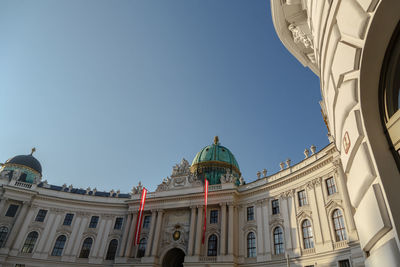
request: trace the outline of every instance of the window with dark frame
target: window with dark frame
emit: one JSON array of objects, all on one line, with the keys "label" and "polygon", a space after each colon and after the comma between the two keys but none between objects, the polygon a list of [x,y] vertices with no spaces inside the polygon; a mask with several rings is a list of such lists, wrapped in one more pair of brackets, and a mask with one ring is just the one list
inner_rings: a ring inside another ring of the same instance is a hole
[{"label": "window with dark frame", "polygon": [[65,216],[64,220],[63,225],[69,226],[71,225],[73,220],[74,214],[70,213],[67,213]]},{"label": "window with dark frame", "polygon": [[314,248],[314,244],[313,237],[312,229],[310,221],[307,219],[305,220],[304,220],[302,224],[303,242],[304,248],[307,249]]},{"label": "window with dark frame", "polygon": [[298,192],[298,197],[299,205],[300,207],[308,204],[307,201],[306,191],[304,190],[302,190]]},{"label": "window with dark frame", "polygon": [[256,257],[256,240],[254,232],[250,232],[247,236],[247,257],[250,258]]},{"label": "window with dark frame", "polygon": [[274,251],[275,255],[279,255],[284,253],[284,246],[283,233],[282,228],[278,226],[278,227],[275,228],[273,232],[274,238]]},{"label": "window with dark frame", "polygon": [[208,245],[207,256],[217,256],[217,236],[214,234],[210,236],[208,240]]},{"label": "window with dark frame", "polygon": [[151,217],[152,216],[145,216],[143,222],[143,228],[146,229],[150,227]]},{"label": "window with dark frame", "polygon": [[332,214],[333,223],[335,232],[335,238],[337,242],[340,241],[346,240],[347,238],[344,221],[343,215],[341,211],[342,210],[336,209]]},{"label": "window with dark frame", "polygon": [[35,231],[31,232],[30,232],[27,237],[21,251],[23,253],[32,253],[36,242],[38,238],[38,233]]},{"label": "window with dark frame", "polygon": [[147,244],[147,240],[146,238],[142,238],[139,243],[137,253],[137,258],[140,258],[144,256],[145,254],[145,252]]},{"label": "window with dark frame", "polygon": [[7,238],[8,232],[8,228],[4,226],[0,227],[0,248],[4,246]]},{"label": "window with dark frame", "polygon": [[214,224],[218,223],[218,210],[211,210],[210,213],[210,224]]},{"label": "window with dark frame", "polygon": [[328,195],[331,195],[337,192],[335,181],[333,177],[329,177],[331,178],[326,179],[326,184]]},{"label": "window with dark frame", "polygon": [[251,221],[254,220],[254,208],[252,205],[251,207],[247,207],[247,221]]},{"label": "window with dark frame", "polygon": [[89,237],[85,239],[82,245],[82,247],[80,253],[79,258],[88,258],[90,253],[91,247],[93,243],[93,239]]},{"label": "window with dark frame", "polygon": [[121,217],[120,217],[116,218],[116,219],[114,227],[115,230],[119,230],[122,229],[123,222],[123,218]]},{"label": "window with dark frame", "polygon": [[91,220],[89,224],[89,228],[96,228],[99,220],[99,216],[93,216],[92,215]]},{"label": "window with dark frame", "polygon": [[11,204],[10,204],[5,215],[5,216],[10,217],[15,217],[16,214],[19,207],[19,205]]},{"label": "window with dark frame", "polygon": [[115,258],[116,253],[118,245],[118,241],[115,239],[114,239],[110,241],[107,252],[106,256],[106,260],[114,260]]},{"label": "window with dark frame", "polygon": [[56,241],[51,254],[53,256],[61,256],[65,245],[66,239],[67,239],[65,235],[60,235],[56,240]]},{"label": "window with dark frame", "polygon": [[41,209],[40,209],[37,214],[36,219],[35,217],[35,221],[39,222],[43,222],[44,221],[47,214],[47,210]]},{"label": "window with dark frame", "polygon": [[272,203],[272,214],[278,214],[280,213],[279,206],[279,200],[277,199],[273,200],[272,199],[271,205]]},{"label": "window with dark frame", "polygon": [[347,258],[346,260],[340,260],[338,263],[339,267],[351,267],[350,262]]}]

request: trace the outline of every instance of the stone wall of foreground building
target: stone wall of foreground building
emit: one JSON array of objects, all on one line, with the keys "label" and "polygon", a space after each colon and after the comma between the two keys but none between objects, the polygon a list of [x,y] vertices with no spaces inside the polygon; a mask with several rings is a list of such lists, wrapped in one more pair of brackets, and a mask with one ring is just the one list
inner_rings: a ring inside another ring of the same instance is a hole
[{"label": "stone wall of foreground building", "polygon": [[[289,266],[322,266],[364,266],[364,261],[353,217],[353,211],[339,154],[334,145],[330,144],[317,153],[312,153],[299,163],[290,167],[290,162],[279,172],[268,177],[266,171],[253,182],[239,185],[235,184],[232,174],[227,174],[221,178],[221,184],[210,185],[207,212],[207,228],[204,246],[201,242],[204,208],[203,182],[188,170],[190,166],[185,159],[175,167],[170,178],[164,180],[155,191],[148,193],[140,241],[147,246],[141,248],[133,244],[134,234],[139,206],[141,186],[135,187],[130,195],[117,192],[99,192],[90,189],[84,190],[66,186],[53,186],[38,178],[32,183],[19,181],[20,172],[9,173],[4,166],[0,173],[1,192],[0,211],[0,262],[3,266],[167,266],[170,259],[184,253],[184,266]],[[81,249],[91,243],[89,252]],[[116,245],[116,251],[112,254],[112,244]]]},{"label": "stone wall of foreground building", "polygon": [[320,79],[322,99],[321,107],[331,138],[340,154],[341,163],[355,221],[367,266],[400,266],[399,240],[400,210],[399,177],[400,119],[398,96],[399,90],[398,84],[399,76],[398,61],[399,42],[400,0],[271,0],[271,5],[274,24],[278,35],[285,46],[304,66],[308,66]]}]

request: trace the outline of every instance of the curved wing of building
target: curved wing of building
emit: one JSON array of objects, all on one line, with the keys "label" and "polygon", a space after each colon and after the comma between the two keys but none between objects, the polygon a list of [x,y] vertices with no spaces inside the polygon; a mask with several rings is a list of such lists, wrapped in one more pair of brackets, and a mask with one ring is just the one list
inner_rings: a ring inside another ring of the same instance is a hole
[{"label": "curved wing of building", "polygon": [[400,196],[398,192],[400,187],[400,113],[400,1],[395,0],[271,0],[273,20],[276,31],[283,44],[303,65],[309,67],[320,79],[322,99],[321,108],[331,138],[339,152],[356,224],[365,261],[366,266],[400,266],[399,236],[400,226],[400,214],[399,210]]},{"label": "curved wing of building", "polygon": [[[292,166],[288,160],[279,172],[268,176],[266,170],[259,172],[253,182],[245,183],[233,154],[216,140],[213,144],[202,149],[191,165],[185,160],[173,167],[171,176],[163,180],[155,192],[148,192],[138,245],[134,243],[142,187],[140,183],[129,193],[113,192],[99,192],[95,190],[51,185],[42,180],[40,163],[32,155],[18,156],[6,162],[0,170],[1,195],[0,208],[0,265],[5,266],[181,266],[262,266],[363,266],[363,258],[353,218],[353,213],[339,154],[333,143],[317,152],[313,146],[310,153],[306,150],[304,160]],[[208,206],[204,207],[204,178],[210,179]],[[207,220],[203,221],[205,207]],[[202,244],[202,235],[206,238]]]}]

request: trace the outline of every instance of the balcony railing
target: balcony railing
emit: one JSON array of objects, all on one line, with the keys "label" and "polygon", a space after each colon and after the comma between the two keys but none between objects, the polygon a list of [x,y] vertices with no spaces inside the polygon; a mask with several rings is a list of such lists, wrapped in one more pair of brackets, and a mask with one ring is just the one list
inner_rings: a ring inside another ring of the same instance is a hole
[{"label": "balcony railing", "polygon": [[216,256],[200,256],[200,262],[216,262],[217,258]]}]

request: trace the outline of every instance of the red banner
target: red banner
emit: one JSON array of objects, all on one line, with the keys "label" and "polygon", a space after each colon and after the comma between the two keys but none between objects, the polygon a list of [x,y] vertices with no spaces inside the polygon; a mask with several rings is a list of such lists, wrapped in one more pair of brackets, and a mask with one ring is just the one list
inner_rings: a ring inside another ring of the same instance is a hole
[{"label": "red banner", "polygon": [[140,235],[142,226],[143,218],[143,214],[145,203],[146,198],[147,194],[147,189],[143,188],[141,196],[140,208],[139,209],[137,219],[135,231],[135,240],[134,244],[137,245],[139,244],[140,240]]},{"label": "red banner", "polygon": [[205,186],[204,190],[205,192],[205,196],[204,201],[205,199],[204,210],[204,224],[203,229],[202,244],[204,244],[205,240],[206,227],[207,223],[207,209],[208,193],[208,187],[209,183],[206,177],[205,178]]}]

